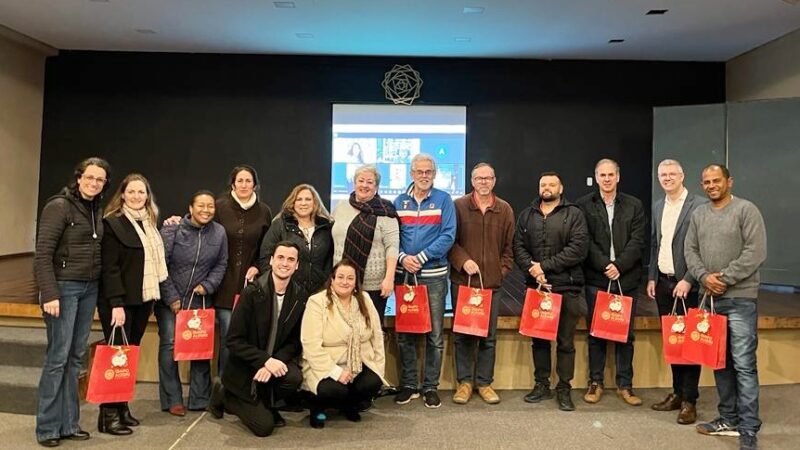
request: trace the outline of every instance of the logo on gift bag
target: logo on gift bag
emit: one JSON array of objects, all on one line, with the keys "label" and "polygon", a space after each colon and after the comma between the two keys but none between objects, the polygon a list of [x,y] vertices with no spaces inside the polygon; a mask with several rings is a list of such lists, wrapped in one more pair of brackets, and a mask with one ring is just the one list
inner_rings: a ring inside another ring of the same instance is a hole
[{"label": "logo on gift bag", "polygon": [[685,329],[685,324],[682,316],[677,316],[676,321],[672,324],[671,328],[671,332],[680,334],[684,333]]},{"label": "logo on gift bag", "polygon": [[112,367],[123,367],[127,366],[128,361],[128,357],[122,349],[119,349],[113,356],[111,360]]},{"label": "logo on gift bag", "polygon": [[181,335],[184,340],[188,340],[192,339],[193,335],[192,331],[190,330],[185,330]]},{"label": "logo on gift bag", "polygon": [[538,318],[540,316],[540,312],[539,309],[535,309],[531,311],[531,316],[534,318]]},{"label": "logo on gift bag", "polygon": [[104,373],[104,378],[107,380],[112,380],[114,377],[114,370],[112,369],[107,369]]},{"label": "logo on gift bag", "polygon": [[601,315],[602,319],[605,320],[609,320],[611,316],[611,315],[608,311],[604,311]]},{"label": "logo on gift bag", "polygon": [[623,308],[623,305],[620,297],[615,295],[611,301],[609,303],[609,309],[614,312],[621,312]]},{"label": "logo on gift bag", "polygon": [[479,306],[481,305],[483,301],[483,297],[479,288],[472,288],[471,291],[471,295],[468,302],[471,305],[475,306]]},{"label": "logo on gift bag", "polygon": [[549,294],[545,294],[545,295],[544,299],[540,302],[539,308],[543,311],[551,311],[553,305],[552,300]]},{"label": "logo on gift bag", "polygon": [[464,315],[470,315],[471,311],[472,313],[472,308],[468,306],[466,306],[462,307],[462,310],[461,310]]},{"label": "logo on gift bag", "polygon": [[407,291],[403,296],[403,300],[406,302],[413,302],[413,301],[415,297],[415,293],[413,289],[410,285],[406,285]]},{"label": "logo on gift bag", "polygon": [[192,318],[187,321],[187,327],[191,330],[200,330],[202,325],[202,320],[198,315],[198,310],[194,310],[194,314]]},{"label": "logo on gift bag", "polygon": [[670,335],[668,339],[669,343],[673,345],[677,344],[678,342],[678,337],[674,335]]}]

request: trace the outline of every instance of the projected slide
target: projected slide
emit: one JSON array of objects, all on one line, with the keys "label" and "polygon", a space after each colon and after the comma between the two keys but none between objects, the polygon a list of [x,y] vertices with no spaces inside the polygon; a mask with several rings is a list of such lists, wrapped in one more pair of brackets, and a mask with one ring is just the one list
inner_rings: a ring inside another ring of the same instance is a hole
[{"label": "projected slide", "polygon": [[332,168],[331,181],[331,210],[338,201],[347,200],[353,189],[353,176],[356,169],[363,164],[374,164],[381,175],[380,196],[391,201],[399,194],[405,191],[411,182],[410,173],[410,160],[420,152],[427,153],[435,158],[438,170],[434,183],[436,187],[449,193],[454,199],[465,193],[466,106],[406,106],[384,105],[355,105],[333,104]]}]

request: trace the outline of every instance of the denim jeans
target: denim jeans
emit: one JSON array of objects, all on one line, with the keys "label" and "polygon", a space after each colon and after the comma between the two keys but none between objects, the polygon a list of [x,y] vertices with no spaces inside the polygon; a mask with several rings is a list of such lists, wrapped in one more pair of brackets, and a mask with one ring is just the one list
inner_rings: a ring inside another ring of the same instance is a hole
[{"label": "denim jeans", "polygon": [[[478,386],[488,386],[492,384],[496,357],[496,340],[497,322],[500,302],[497,300],[498,290],[493,291],[493,301],[491,306],[488,335],[484,338],[476,336],[458,333],[454,333],[454,337],[456,372],[456,378],[459,383],[473,383],[473,370],[474,372],[474,379]],[[450,288],[451,299],[454,309],[456,309],[459,285],[451,281]],[[476,343],[478,348],[476,353]]]},{"label": "denim jeans", "polygon": [[36,419],[36,434],[37,440],[57,438],[74,434],[79,428],[80,411],[78,393],[78,379],[83,365],[98,295],[98,281],[58,281],[60,297],[60,311],[59,318],[44,314],[48,341],[45,360],[38,388],[38,395]]},{"label": "denim jeans", "polygon": [[229,355],[229,351],[227,347],[227,340],[226,338],[230,323],[232,311],[231,309],[217,308],[215,310],[216,330],[219,344],[217,357],[218,359],[217,376],[221,378]]},{"label": "denim jeans", "polygon": [[[159,300],[154,308],[159,330],[159,351],[158,355],[159,369],[159,389],[160,405],[162,410],[168,410],[171,406],[183,405],[182,387],[179,375],[178,364],[174,359],[174,343],[176,320],[176,315],[170,308]],[[190,378],[189,401],[187,407],[191,410],[201,410],[206,408],[209,403],[211,392],[210,360],[196,360],[190,362]],[[201,303],[196,296],[192,303],[191,308],[199,307]]]},{"label": "denim jeans", "polygon": [[[620,389],[632,389],[634,344],[634,329],[633,324],[637,301],[633,295],[631,322],[629,329],[628,339],[625,343],[613,342],[615,349],[616,375],[616,386]],[[605,339],[593,337],[590,333],[587,337],[589,357],[589,382],[597,382],[603,385],[608,342],[612,342]],[[586,297],[588,308],[587,325],[591,330],[591,321],[594,311],[596,296],[599,291],[606,291],[606,289],[586,285]],[[619,293],[618,285],[612,284],[611,293]]]},{"label": "denim jeans", "polygon": [[[444,347],[443,322],[445,299],[448,287],[448,274],[442,276],[427,278],[418,277],[418,284],[427,286],[432,328],[431,332],[425,334],[426,340],[424,371],[422,389],[425,392],[438,389]],[[418,388],[417,350],[416,345],[419,334],[399,333],[397,335],[401,367],[400,380],[400,386],[414,389]],[[397,283],[403,283],[403,276],[398,276]]]},{"label": "denim jeans", "polygon": [[[586,303],[583,292],[563,291],[562,296],[562,304],[559,319],[556,340],[556,373],[558,377],[557,389],[562,391],[571,389],[571,381],[574,377],[575,355],[574,339],[576,331],[576,327],[580,317],[586,314]],[[534,369],[534,379],[536,384],[542,384],[549,387],[552,367],[552,341],[532,337],[532,350]]]},{"label": "denim jeans", "polygon": [[720,398],[718,408],[720,416],[731,425],[738,426],[739,431],[758,432],[761,426],[759,415],[759,385],[756,352],[758,344],[757,325],[757,304],[755,299],[741,298],[721,298],[714,301],[716,313],[727,316],[728,330],[726,368],[714,371],[717,389]]}]

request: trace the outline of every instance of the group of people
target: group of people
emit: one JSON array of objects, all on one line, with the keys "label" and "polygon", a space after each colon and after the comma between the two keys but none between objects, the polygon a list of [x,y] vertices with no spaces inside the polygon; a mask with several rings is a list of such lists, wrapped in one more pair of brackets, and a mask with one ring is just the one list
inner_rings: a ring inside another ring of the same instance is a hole
[{"label": "group of people", "polygon": [[[553,171],[540,175],[538,197],[516,217],[510,205],[495,194],[496,173],[490,164],[480,163],[471,171],[472,192],[456,200],[433,186],[437,168],[434,158],[421,152],[412,158],[409,188],[391,203],[377,195],[381,174],[369,164],[355,171],[352,195],[329,214],[313,186],[304,183],[293,188],[274,220],[270,208],[259,200],[257,170],[244,164],[231,170],[228,190],[219,196],[201,189],[190,198],[187,215],[169,217],[158,231],[158,209],[148,179],[135,173],[124,178],[103,210],[99,201],[110,186],[110,164],[98,157],[79,162],[68,187],[47,202],[41,215],[35,260],[35,273],[48,335],[48,349],[39,389],[36,436],[42,446],[58,446],[61,439],[86,440],[90,435],[79,427],[77,380],[96,306],[106,339],[124,332],[129,343],[139,345],[151,313],[155,312],[159,330],[159,391],[162,410],[181,417],[188,410],[208,410],[216,417],[234,413],[257,436],[267,436],[286,423],[277,410],[300,389],[307,393],[311,427],[324,427],[327,409],[337,409],[354,422],[386,383],[383,323],[386,301],[395,286],[413,280],[427,288],[432,330],[424,334],[397,333],[400,375],[394,402],[403,405],[422,395],[425,408],[441,407],[438,389],[444,344],[443,320],[448,287],[456,308],[459,285],[497,290],[515,264],[526,273],[527,287],[545,286],[563,297],[556,341],[556,399],[559,410],[575,410],[571,395],[575,358],[574,336],[580,316],[591,320],[597,292],[634,293],[642,277],[647,222],[641,200],[619,191],[620,169],[615,160],[601,159],[594,168],[598,190],[571,203],[564,197],[561,177]],[[665,159],[658,167],[658,179],[666,195],[653,205],[648,296],[656,300],[661,315],[670,312],[675,297],[697,306],[698,295],[714,295],[717,312],[728,316],[728,365],[715,373],[720,399],[718,419],[696,426],[699,433],[739,436],[744,448],[754,448],[759,427],[756,356],[758,269],[767,255],[764,222],[754,204],[731,195],[733,181],[726,166],[711,164],[702,171],[702,185],[710,202],[687,191],[680,162]],[[489,405],[501,402],[493,386],[499,301],[492,303],[487,337],[455,334],[456,389],[452,401],[467,404],[475,391]],[[175,314],[182,309],[214,307],[219,339],[218,380],[212,386],[210,361],[191,361],[189,401],[185,405],[174,355]],[[652,409],[678,412],[678,424],[695,423],[700,366],[676,365],[672,367],[674,392]],[[523,399],[532,404],[551,398],[551,341],[532,338],[535,386]],[[629,405],[643,404],[633,391],[633,325],[625,343],[615,343],[617,393]],[[603,396],[607,341],[589,335],[589,385],[583,400],[596,404]],[[112,434],[129,434],[138,423],[126,403],[101,404],[97,430]],[[424,366],[421,381],[418,372],[417,340],[425,337]]]}]

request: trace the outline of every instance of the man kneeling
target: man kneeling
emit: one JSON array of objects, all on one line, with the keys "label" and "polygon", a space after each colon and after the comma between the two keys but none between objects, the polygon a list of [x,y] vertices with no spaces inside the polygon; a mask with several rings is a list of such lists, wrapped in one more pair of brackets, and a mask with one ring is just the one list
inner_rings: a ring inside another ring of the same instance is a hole
[{"label": "man kneeling", "polygon": [[277,409],[281,400],[297,391],[302,381],[302,374],[297,364],[301,353],[300,326],[307,298],[306,291],[290,279],[298,267],[299,249],[295,243],[284,241],[278,243],[270,261],[271,269],[245,288],[232,314],[227,340],[227,345],[230,352],[221,383],[215,383],[209,410],[217,418],[222,418],[225,411],[238,416],[244,425],[259,437],[269,436],[275,427],[280,427],[286,424]]}]

